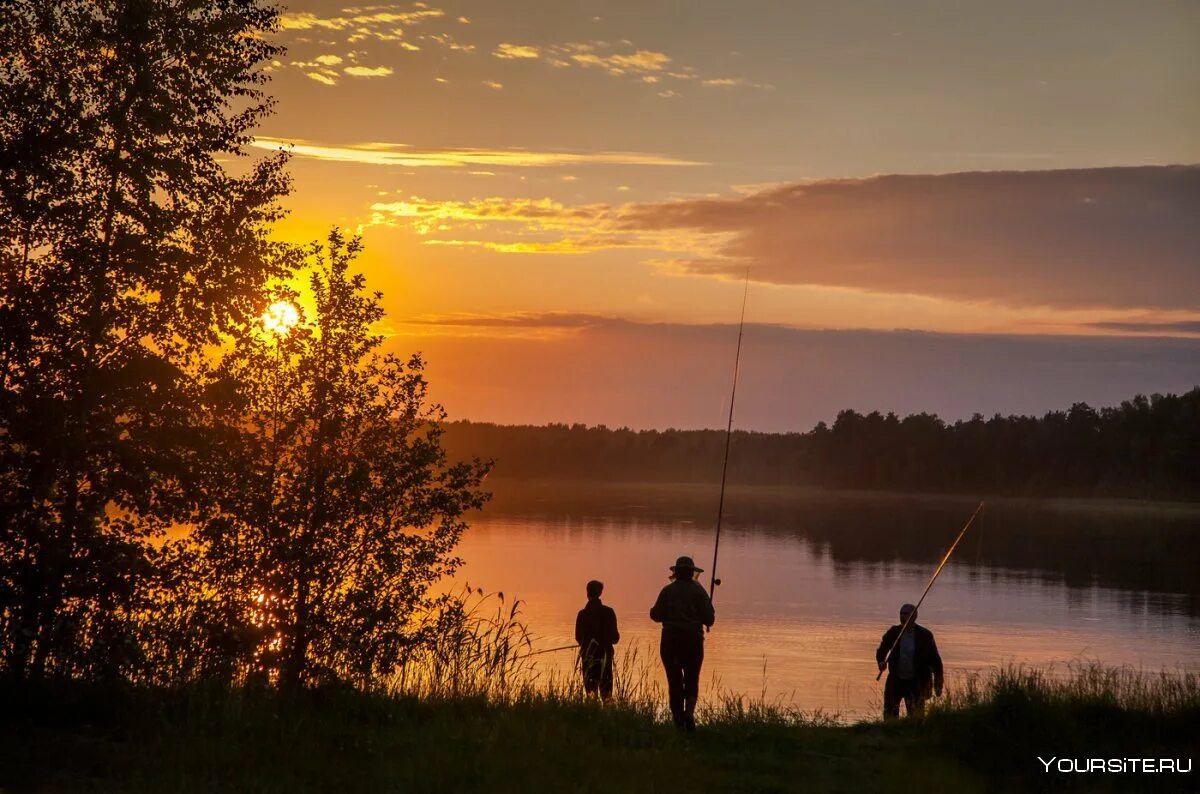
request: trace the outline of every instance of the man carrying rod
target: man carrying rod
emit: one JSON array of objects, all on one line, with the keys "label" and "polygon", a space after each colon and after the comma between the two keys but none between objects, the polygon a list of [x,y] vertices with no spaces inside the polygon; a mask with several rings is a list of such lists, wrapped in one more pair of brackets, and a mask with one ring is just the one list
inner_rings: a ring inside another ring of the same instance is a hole
[{"label": "man carrying rod", "polygon": [[670,710],[676,726],[682,730],[695,731],[694,713],[699,691],[699,677],[704,655],[704,628],[713,626],[715,615],[710,595],[694,577],[703,570],[696,567],[691,557],[681,555],[670,569],[672,582],[663,588],[650,612],[651,619],[662,624],[660,654],[667,678]]},{"label": "man carrying rod", "polygon": [[886,667],[889,672],[884,695],[884,719],[899,717],[899,700],[904,699],[908,715],[921,714],[931,689],[940,696],[943,683],[943,667],[932,633],[915,623],[917,611],[966,533],[985,508],[982,500],[940,560],[916,605],[904,604],[900,611],[901,623],[892,627],[885,634],[876,654],[879,671],[878,680]]},{"label": "man carrying rod", "polygon": [[884,719],[898,718],[900,702],[904,700],[907,716],[922,715],[925,702],[932,694],[941,696],[944,678],[942,662],[932,632],[916,623],[916,607],[907,603],[900,608],[900,623],[891,627],[884,635],[876,653],[877,662],[881,673],[886,666],[888,673],[884,690]]}]

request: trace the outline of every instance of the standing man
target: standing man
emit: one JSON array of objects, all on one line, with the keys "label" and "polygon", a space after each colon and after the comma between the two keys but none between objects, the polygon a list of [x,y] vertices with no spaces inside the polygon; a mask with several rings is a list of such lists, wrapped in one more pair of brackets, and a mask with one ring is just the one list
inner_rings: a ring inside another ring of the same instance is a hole
[{"label": "standing man", "polygon": [[691,557],[681,556],[671,568],[673,581],[662,589],[650,613],[651,620],[662,624],[660,653],[667,677],[670,710],[676,726],[682,730],[695,731],[694,712],[699,692],[699,677],[704,653],[704,628],[713,626],[715,615],[710,596],[694,576],[703,570],[697,568]]},{"label": "standing man", "polygon": [[[917,613],[913,604],[904,604],[900,610],[900,624],[892,626],[884,635],[876,654],[878,668],[882,671],[886,664],[888,671],[884,693],[884,719],[899,718],[900,700],[904,700],[907,716],[922,715],[926,701],[932,693],[940,697],[943,687],[943,665],[932,632],[916,623]],[[895,645],[890,656],[886,656]]]},{"label": "standing man", "polygon": [[614,646],[619,640],[616,615],[613,609],[602,604],[600,598],[603,591],[603,583],[594,579],[586,584],[587,604],[578,612],[575,631],[575,637],[580,649],[580,661],[585,693],[589,695],[599,695],[605,702],[611,698],[613,687],[613,668]]}]

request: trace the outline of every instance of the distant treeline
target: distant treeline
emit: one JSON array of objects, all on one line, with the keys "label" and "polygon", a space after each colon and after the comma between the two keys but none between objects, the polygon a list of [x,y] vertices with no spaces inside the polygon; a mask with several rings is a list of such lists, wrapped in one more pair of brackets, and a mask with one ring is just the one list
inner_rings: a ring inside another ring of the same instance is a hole
[{"label": "distant treeline", "polygon": [[[735,432],[731,443],[730,480],[738,483],[1027,495],[1143,497],[1186,499],[1200,498],[1200,386],[1182,395],[1139,395],[1114,407],[1096,409],[1083,403],[1039,417],[998,415],[948,423],[927,412],[900,417],[893,413],[841,411],[831,426],[822,422],[807,433]],[[475,454],[496,459],[496,477],[584,479],[611,481],[707,482],[719,480],[725,435],[721,430],[640,431],[583,425],[509,426],[464,421],[447,424],[446,443],[453,455]]]}]

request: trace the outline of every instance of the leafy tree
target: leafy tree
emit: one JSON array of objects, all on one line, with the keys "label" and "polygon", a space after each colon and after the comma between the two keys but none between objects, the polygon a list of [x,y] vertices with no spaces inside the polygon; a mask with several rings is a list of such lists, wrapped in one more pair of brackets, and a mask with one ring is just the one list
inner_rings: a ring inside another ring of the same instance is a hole
[{"label": "leafy tree", "polygon": [[289,189],[280,154],[233,173],[224,166],[249,142],[249,131],[268,109],[260,65],[280,52],[263,37],[277,26],[277,10],[253,0],[8,0],[0,17],[0,379],[0,666],[15,675],[124,673],[136,663],[139,650],[134,631],[157,571],[154,539],[190,506],[189,462],[194,455],[193,411],[204,352],[237,317],[254,309],[264,280],[288,272],[288,252],[266,240],[267,227],[280,214],[275,201]]},{"label": "leafy tree", "polygon": [[[977,416],[950,424],[927,412],[906,416],[841,410],[832,426],[819,422],[810,432],[778,434],[734,431],[729,475],[737,483],[818,485],[830,487],[1036,495],[1116,496],[1196,499],[1200,491],[1200,387],[1180,395],[1139,396],[1118,406],[1097,410],[1083,403],[1041,416]],[[555,424],[539,427],[457,422],[448,425],[447,444],[452,451],[471,450],[498,459],[496,474],[503,477],[596,480],[718,482],[724,442],[723,430],[635,430]]]},{"label": "leafy tree", "polygon": [[196,574],[189,584],[200,601],[191,612],[197,652],[190,661],[194,674],[265,675],[288,687],[335,679],[365,682],[394,669],[407,647],[419,641],[412,618],[431,605],[429,587],[460,564],[452,553],[465,526],[463,515],[486,500],[479,487],[489,465],[478,461],[450,464],[441,445],[443,409],[428,403],[420,356],[405,361],[379,350],[383,337],[371,329],[381,318],[380,293],[366,294],[364,277],[348,270],[361,245],[334,232],[324,249],[314,248],[310,286],[316,312],[310,321],[295,305],[296,293],[281,289],[276,311],[297,324],[258,323],[241,328],[220,367],[212,390],[214,421],[224,427],[225,438],[205,485],[216,506],[180,550]]}]

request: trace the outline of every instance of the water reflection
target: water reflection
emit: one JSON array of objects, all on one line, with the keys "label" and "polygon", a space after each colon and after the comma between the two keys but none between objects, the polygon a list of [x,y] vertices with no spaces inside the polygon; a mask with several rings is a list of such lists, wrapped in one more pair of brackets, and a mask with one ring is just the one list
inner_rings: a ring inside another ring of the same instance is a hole
[{"label": "water reflection", "polygon": [[[860,715],[873,713],[880,695],[874,682],[873,652],[900,603],[918,596],[935,561],[974,507],[972,500],[837,496],[740,488],[729,495],[728,533],[723,536],[717,625],[709,639],[705,678],[735,690],[793,699],[798,705]],[[981,533],[968,536],[922,612],[922,623],[935,631],[949,669],[960,672],[1005,662],[1056,663],[1083,658],[1156,669],[1200,665],[1197,567],[1200,511],[1170,509],[1144,513],[1117,506],[1083,509],[1073,505],[1008,502],[988,506]],[[472,584],[515,593],[526,600],[526,617],[548,648],[568,643],[588,578],[606,581],[605,602],[618,611],[624,648],[639,644],[654,657],[657,633],[646,614],[675,557],[684,553],[711,560],[713,494],[697,488],[572,488],[556,485],[495,488],[498,498],[474,523],[460,550],[467,563],[461,576]],[[570,666],[570,654],[545,656],[547,666]]]},{"label": "water reflection", "polygon": [[[1126,503],[1017,500],[993,500],[956,554],[954,565],[995,582],[1048,582],[1086,590],[1096,586],[1144,592],[1127,598],[1131,609],[1158,609],[1200,617],[1200,506],[1139,506]],[[830,560],[838,577],[892,576],[893,564],[935,562],[978,502],[970,498],[822,493],[772,488],[733,488],[726,499],[726,536],[767,535],[804,545],[818,560]],[[601,532],[624,538],[649,526],[710,527],[717,507],[713,488],[689,486],[583,486],[501,483],[485,515],[542,518],[551,523],[564,522],[574,533]]]}]

